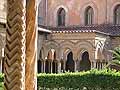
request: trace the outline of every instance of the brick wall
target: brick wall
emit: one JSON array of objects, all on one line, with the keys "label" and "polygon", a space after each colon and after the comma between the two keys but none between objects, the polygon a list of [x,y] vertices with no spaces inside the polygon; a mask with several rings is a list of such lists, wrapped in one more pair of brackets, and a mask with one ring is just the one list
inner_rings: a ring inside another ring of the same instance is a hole
[{"label": "brick wall", "polygon": [[108,23],[112,23],[113,21],[113,11],[116,5],[120,4],[120,0],[47,0],[47,5],[48,3],[47,7],[48,11],[47,9],[47,24],[50,25],[54,26],[58,23],[56,23],[57,21],[56,19],[57,11],[60,7],[64,8],[66,11],[66,25],[84,25],[84,14],[86,7],[91,6],[93,8],[94,12],[94,16],[95,16],[94,20],[94,24],[102,24],[107,22]]}]

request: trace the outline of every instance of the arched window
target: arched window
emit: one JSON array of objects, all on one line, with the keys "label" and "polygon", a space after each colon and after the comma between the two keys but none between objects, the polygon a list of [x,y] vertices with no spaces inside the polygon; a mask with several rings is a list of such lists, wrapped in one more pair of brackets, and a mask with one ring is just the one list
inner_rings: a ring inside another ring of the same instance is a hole
[{"label": "arched window", "polygon": [[92,25],[93,23],[94,12],[92,7],[89,6],[89,8],[88,6],[85,12],[85,25]]},{"label": "arched window", "polygon": [[65,26],[65,10],[62,8],[59,9],[57,15],[58,13],[57,17],[58,15],[58,26]]},{"label": "arched window", "polygon": [[114,11],[114,24],[120,24],[120,5],[117,5]]}]

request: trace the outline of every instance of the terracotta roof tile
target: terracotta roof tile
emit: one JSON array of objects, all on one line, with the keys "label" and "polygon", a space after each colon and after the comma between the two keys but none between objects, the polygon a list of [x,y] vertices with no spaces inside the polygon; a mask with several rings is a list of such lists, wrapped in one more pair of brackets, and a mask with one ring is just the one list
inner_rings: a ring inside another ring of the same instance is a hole
[{"label": "terracotta roof tile", "polygon": [[44,26],[39,26],[47,29],[48,29],[55,32],[57,31],[57,32],[61,31],[70,32],[75,32],[73,31],[78,32],[76,31],[83,32],[94,32],[101,33],[113,36],[120,36],[120,25],[106,24],[102,24],[100,25],[83,26],[70,26],[64,27],[66,26],[62,27],[58,27]]}]

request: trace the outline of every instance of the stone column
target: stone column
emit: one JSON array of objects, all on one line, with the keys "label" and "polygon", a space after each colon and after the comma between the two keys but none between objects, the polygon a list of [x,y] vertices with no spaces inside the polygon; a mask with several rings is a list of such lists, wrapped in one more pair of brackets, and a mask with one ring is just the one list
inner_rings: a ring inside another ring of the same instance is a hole
[{"label": "stone column", "polygon": [[45,69],[46,65],[45,67],[45,61],[43,61],[43,68],[44,66],[43,71],[45,74]]},{"label": "stone column", "polygon": [[96,63],[97,62],[93,61],[93,68],[96,69]]},{"label": "stone column", "polygon": [[61,63],[62,62],[58,61],[57,66],[57,72],[60,73],[61,71]]},{"label": "stone column", "polygon": [[[25,67],[26,69],[25,78],[26,76],[25,81],[25,90],[37,90],[37,69],[36,71],[37,63],[37,32],[38,34],[37,27],[37,10],[38,12],[37,8],[38,10],[37,4],[37,0],[26,0],[27,4],[26,5],[26,67]],[[18,3],[18,0],[17,1]]]},{"label": "stone column", "polygon": [[91,70],[93,67],[93,62],[91,60]]},{"label": "stone column", "polygon": [[50,62],[50,73],[52,73],[52,66],[53,62]]},{"label": "stone column", "polygon": [[74,64],[75,67],[74,68],[75,73],[77,70],[77,61],[75,59]]},{"label": "stone column", "polygon": [[41,60],[41,70],[42,74],[44,70],[44,62],[45,61]]},{"label": "stone column", "polygon": [[97,60],[95,63],[95,67],[97,70]]},{"label": "stone column", "polygon": [[6,28],[7,26],[6,33],[6,41],[5,52],[4,69],[5,78],[4,79],[4,90],[25,90],[25,43],[26,39],[25,41],[26,31],[25,33],[26,26],[25,22],[26,18],[25,14],[26,10],[26,0],[7,0],[7,23]]},{"label": "stone column", "polygon": [[63,72],[67,71],[66,70],[66,60],[64,61]]}]

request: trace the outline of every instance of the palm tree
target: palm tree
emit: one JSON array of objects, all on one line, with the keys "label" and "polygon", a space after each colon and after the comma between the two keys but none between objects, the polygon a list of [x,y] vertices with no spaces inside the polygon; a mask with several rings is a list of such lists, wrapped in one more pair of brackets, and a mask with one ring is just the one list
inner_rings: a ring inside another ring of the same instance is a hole
[{"label": "palm tree", "polygon": [[117,47],[113,50],[110,51],[113,53],[113,60],[112,61],[108,63],[107,67],[109,67],[113,69],[120,70],[120,46],[118,47]]},{"label": "palm tree", "polygon": [[118,47],[117,47],[112,51],[113,53],[113,58],[112,63],[116,65],[119,65],[120,67],[120,46]]}]

